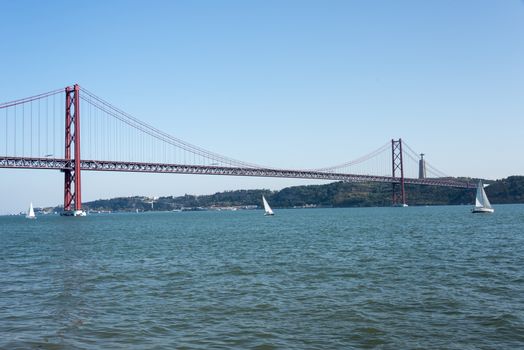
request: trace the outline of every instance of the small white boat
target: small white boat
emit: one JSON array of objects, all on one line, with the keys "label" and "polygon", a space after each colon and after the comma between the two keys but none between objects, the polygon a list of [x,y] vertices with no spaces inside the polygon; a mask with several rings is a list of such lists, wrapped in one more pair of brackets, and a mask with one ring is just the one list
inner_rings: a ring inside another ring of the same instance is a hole
[{"label": "small white boat", "polygon": [[36,215],[35,215],[32,203],[31,201],[30,206],[26,215],[26,218],[31,219],[36,219]]},{"label": "small white boat", "polygon": [[264,196],[262,196],[263,203],[265,212],[264,216],[273,216],[274,214],[274,213],[268,203]]},{"label": "small white boat", "polygon": [[393,207],[408,207],[408,204],[402,203],[404,204],[400,204],[401,203],[397,204],[394,204]]},{"label": "small white boat", "polygon": [[72,216],[76,217],[79,216],[84,217],[88,214],[84,211],[82,210],[71,210],[67,211],[63,211],[62,213],[59,214],[62,216]]},{"label": "small white boat", "polygon": [[471,209],[472,213],[493,213],[494,209],[492,208],[487,196],[484,190],[484,187],[481,180],[480,179],[477,188],[475,206],[472,210]]}]

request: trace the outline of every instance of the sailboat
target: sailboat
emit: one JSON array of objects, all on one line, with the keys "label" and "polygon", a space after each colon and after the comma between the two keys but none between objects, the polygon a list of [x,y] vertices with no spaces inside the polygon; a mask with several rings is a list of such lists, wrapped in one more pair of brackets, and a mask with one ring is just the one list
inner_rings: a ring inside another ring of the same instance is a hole
[{"label": "sailboat", "polygon": [[36,219],[36,218],[33,207],[32,203],[31,201],[30,206],[26,215],[26,218],[31,219]]},{"label": "sailboat", "polygon": [[264,196],[262,196],[263,203],[265,212],[264,216],[273,216],[274,214],[274,213],[268,203]]},{"label": "sailboat", "polygon": [[471,213],[493,213],[494,209],[492,208],[490,203],[484,190],[484,187],[481,180],[480,179],[477,188],[475,206],[471,211],[473,212]]}]

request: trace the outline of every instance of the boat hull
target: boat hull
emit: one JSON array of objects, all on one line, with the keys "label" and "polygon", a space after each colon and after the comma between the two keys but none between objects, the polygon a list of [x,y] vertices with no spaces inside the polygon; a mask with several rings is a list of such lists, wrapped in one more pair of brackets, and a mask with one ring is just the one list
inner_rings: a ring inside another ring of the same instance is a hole
[{"label": "boat hull", "polygon": [[493,213],[494,211],[494,209],[490,208],[474,208],[470,211],[473,213]]}]

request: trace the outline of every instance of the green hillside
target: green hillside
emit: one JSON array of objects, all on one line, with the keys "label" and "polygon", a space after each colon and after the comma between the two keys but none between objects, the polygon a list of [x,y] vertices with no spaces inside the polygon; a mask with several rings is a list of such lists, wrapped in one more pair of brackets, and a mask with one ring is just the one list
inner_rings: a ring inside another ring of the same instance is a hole
[{"label": "green hillside", "polygon": [[[391,185],[380,183],[358,183],[334,182],[324,185],[297,186],[285,188],[279,191],[261,190],[242,190],[221,192],[210,195],[193,196],[189,195],[175,197],[171,196],[157,198],[154,203],[154,210],[171,210],[185,208],[193,208],[259,206],[263,194],[274,208],[284,208],[310,206],[327,207],[354,207],[391,206]],[[406,193],[408,205],[449,205],[470,204],[474,202],[475,191],[471,189],[461,189],[431,186],[413,185],[406,185]],[[493,204],[512,203],[524,203],[524,176],[512,176],[501,180],[485,181],[492,184],[485,189],[487,194]],[[82,204],[88,210],[133,211],[147,211],[151,210],[150,198],[137,196],[133,197],[98,200]]]}]

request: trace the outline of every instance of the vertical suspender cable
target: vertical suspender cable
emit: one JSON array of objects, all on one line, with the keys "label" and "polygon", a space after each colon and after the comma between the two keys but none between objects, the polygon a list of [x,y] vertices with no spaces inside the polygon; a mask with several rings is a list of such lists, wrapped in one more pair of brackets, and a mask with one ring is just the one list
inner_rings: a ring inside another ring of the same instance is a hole
[{"label": "vertical suspender cable", "polygon": [[111,144],[111,120],[109,115],[107,114],[106,113],[107,132],[106,136],[107,146],[107,151],[108,149],[107,155],[108,159],[105,160],[109,160],[112,158],[111,153],[112,149]]},{"label": "vertical suspender cable", "polygon": [[120,150],[117,143],[118,135],[118,123],[116,118],[113,118],[114,126],[114,140],[113,140],[115,152],[115,160],[116,160],[120,161],[121,159],[119,153]]},{"label": "vertical suspender cable", "polygon": [[46,100],[46,154],[49,154],[49,133],[48,114],[48,110],[49,108],[48,103],[49,97],[47,97]]},{"label": "vertical suspender cable", "polygon": [[16,156],[16,123],[17,125],[16,120],[16,111],[17,107],[15,104],[14,109],[14,156]]},{"label": "vertical suspender cable", "polygon": [[5,108],[6,112],[6,127],[5,129],[6,133],[6,138],[5,136],[6,143],[5,154],[7,157],[8,153],[8,122],[8,109],[10,108]]},{"label": "vertical suspender cable", "polygon": [[52,127],[53,133],[52,139],[53,141],[53,157],[57,158],[56,157],[56,152],[55,148],[56,140],[55,135],[56,137],[55,131],[56,133],[56,127],[55,123],[56,117],[56,97],[57,96],[53,95],[53,129]]},{"label": "vertical suspender cable", "polygon": [[103,113],[101,121],[102,123],[102,128],[101,130],[103,131],[102,144],[103,149],[102,150],[102,157],[106,160],[108,160],[104,158],[107,157],[108,153],[107,139],[107,115]]},{"label": "vertical suspender cable", "polygon": [[38,126],[37,130],[38,134],[38,157],[42,156],[41,155],[41,148],[40,144],[41,138],[40,134],[41,132],[41,124],[40,119],[41,115],[40,102],[40,98],[38,101]]},{"label": "vertical suspender cable", "polygon": [[105,117],[105,121],[107,128],[106,137],[107,159],[105,160],[110,160],[111,156],[111,145],[110,141],[111,135],[111,129],[110,118],[109,114],[106,114]]},{"label": "vertical suspender cable", "polygon": [[25,103],[23,103],[22,106],[22,157],[25,156],[25,118]]},{"label": "vertical suspender cable", "polygon": [[110,128],[110,135],[109,139],[111,147],[112,152],[110,156],[111,158],[116,160],[116,150],[114,146],[114,136],[115,130],[114,119],[112,116],[108,116],[109,120]]},{"label": "vertical suspender cable", "polygon": [[98,109],[95,109],[94,120],[95,137],[94,144],[94,157],[95,159],[99,159],[97,152],[98,150],[98,139],[99,131],[97,127],[98,123]]},{"label": "vertical suspender cable", "polygon": [[93,120],[93,109],[91,104],[89,104],[89,141],[89,155],[91,159],[95,159],[93,156],[93,151],[92,153],[93,145],[93,125],[94,127]]},{"label": "vertical suspender cable", "polygon": [[30,154],[32,158],[33,156],[33,101],[31,101],[30,108]]}]

